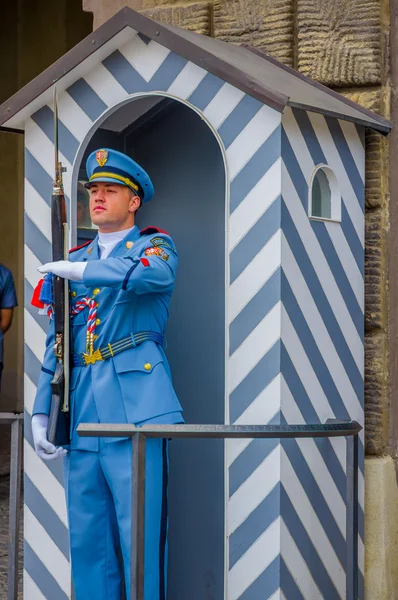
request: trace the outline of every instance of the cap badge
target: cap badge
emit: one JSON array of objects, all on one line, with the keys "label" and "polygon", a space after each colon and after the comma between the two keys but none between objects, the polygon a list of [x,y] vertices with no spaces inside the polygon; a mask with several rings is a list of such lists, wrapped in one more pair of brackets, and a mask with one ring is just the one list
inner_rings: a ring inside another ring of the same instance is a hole
[{"label": "cap badge", "polygon": [[108,151],[103,149],[96,151],[96,160],[100,167],[103,167],[106,163],[108,159]]}]

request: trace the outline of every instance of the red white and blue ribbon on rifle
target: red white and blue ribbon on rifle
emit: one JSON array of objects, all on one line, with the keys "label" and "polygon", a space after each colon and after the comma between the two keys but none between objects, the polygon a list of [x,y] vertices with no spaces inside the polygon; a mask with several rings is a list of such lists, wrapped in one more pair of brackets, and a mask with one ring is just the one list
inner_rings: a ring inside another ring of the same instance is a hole
[{"label": "red white and blue ribbon on rifle", "polygon": [[[53,316],[52,274],[46,274],[44,278],[39,281],[32,295],[31,304],[39,309],[39,314],[48,315],[51,320]],[[87,307],[88,307],[87,333],[87,351],[93,350],[93,346],[96,324],[98,303],[92,298],[86,297],[77,301],[71,310],[71,317],[79,313]]]}]

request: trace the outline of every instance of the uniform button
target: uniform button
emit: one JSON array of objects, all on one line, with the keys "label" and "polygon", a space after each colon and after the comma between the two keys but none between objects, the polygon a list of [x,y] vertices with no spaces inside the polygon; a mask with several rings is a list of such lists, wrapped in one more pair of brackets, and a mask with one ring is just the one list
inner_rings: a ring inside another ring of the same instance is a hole
[{"label": "uniform button", "polygon": [[77,294],[76,291],[72,291],[71,294],[72,297],[76,297]]},{"label": "uniform button", "polygon": [[96,334],[95,334],[93,338],[95,342],[97,340],[99,336]]},{"label": "uniform button", "polygon": [[100,288],[96,288],[95,290],[94,288],[93,294],[96,295],[101,291]]},{"label": "uniform button", "polygon": [[144,366],[144,369],[148,371],[151,370],[152,366],[150,363],[146,363]]},{"label": "uniform button", "polygon": [[96,325],[100,325],[101,321],[98,317],[95,322]]}]

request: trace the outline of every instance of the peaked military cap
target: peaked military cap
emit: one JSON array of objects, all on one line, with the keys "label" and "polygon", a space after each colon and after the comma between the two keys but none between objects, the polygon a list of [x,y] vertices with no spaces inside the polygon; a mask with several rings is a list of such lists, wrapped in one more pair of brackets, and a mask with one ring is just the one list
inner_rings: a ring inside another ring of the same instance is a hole
[{"label": "peaked military cap", "polygon": [[115,150],[107,148],[103,148],[92,152],[87,159],[86,166],[88,181],[85,185],[89,188],[93,183],[100,182],[105,182],[116,183],[127,186],[132,190],[141,198],[142,202],[147,202],[152,199],[154,192],[154,188],[149,176],[141,166],[131,158],[125,154]]}]

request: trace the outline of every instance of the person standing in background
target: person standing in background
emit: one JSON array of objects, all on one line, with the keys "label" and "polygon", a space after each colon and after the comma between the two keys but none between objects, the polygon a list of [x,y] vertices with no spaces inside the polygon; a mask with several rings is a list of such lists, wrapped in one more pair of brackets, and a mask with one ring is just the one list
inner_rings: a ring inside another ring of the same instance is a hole
[{"label": "person standing in background", "polygon": [[12,322],[14,308],[17,306],[17,299],[13,277],[11,271],[3,265],[0,264],[0,392],[1,390],[1,383],[4,360],[4,350],[3,346],[4,339],[4,335],[10,327]]}]

